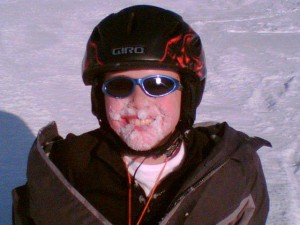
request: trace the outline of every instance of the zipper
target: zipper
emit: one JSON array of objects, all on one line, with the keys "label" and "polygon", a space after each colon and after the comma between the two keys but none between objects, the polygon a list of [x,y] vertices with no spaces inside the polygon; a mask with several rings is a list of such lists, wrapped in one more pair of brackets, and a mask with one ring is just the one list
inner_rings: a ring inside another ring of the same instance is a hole
[{"label": "zipper", "polygon": [[175,208],[177,204],[178,204],[189,194],[197,188],[203,184],[216,173],[229,162],[230,158],[228,158],[222,163],[211,170],[207,173],[202,178],[197,181],[187,189],[180,194],[171,204],[168,211],[169,213],[171,212],[173,208]]}]

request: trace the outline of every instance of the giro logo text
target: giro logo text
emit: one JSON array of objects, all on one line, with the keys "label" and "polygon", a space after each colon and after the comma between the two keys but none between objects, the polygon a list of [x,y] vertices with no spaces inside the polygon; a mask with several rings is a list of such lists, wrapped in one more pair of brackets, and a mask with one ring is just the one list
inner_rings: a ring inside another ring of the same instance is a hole
[{"label": "giro logo text", "polygon": [[122,47],[120,48],[116,48],[112,49],[112,54],[115,55],[133,54],[143,54],[144,52],[144,48],[142,47]]}]

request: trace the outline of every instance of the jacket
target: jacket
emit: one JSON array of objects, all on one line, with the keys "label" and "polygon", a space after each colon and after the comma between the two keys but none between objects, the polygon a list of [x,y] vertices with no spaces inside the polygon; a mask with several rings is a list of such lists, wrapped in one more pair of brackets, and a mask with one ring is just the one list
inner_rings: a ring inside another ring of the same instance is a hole
[{"label": "jacket", "polygon": [[[245,134],[235,130],[226,123],[205,127],[193,128],[186,136],[186,147],[187,157],[191,153],[192,157],[184,163],[177,172],[162,182],[160,191],[164,197],[150,208],[150,212],[162,206],[163,212],[157,210],[160,219],[154,218],[155,223],[146,221],[142,224],[181,225],[241,224],[258,225],[265,224],[269,208],[269,201],[265,179],[259,158],[256,152],[261,146],[271,146],[269,142],[257,137],[250,138]],[[114,185],[118,183],[126,187],[127,183],[122,180],[122,176],[126,176],[124,166],[120,164],[120,158],[117,151],[114,151],[114,144],[113,139],[101,137],[101,130],[92,131],[79,136],[69,135],[64,140],[59,136],[55,122],[51,123],[40,131],[29,155],[27,176],[28,180],[27,184],[13,191],[14,201],[14,225],[28,224],[57,225],[75,225],[112,224],[113,216],[109,220],[107,210],[122,210],[123,205],[118,205],[123,198],[127,198],[126,193]],[[97,184],[92,183],[85,186],[81,183],[90,182],[88,178],[101,168],[97,175],[103,180],[100,195],[104,190],[105,194],[97,202],[93,202],[97,197],[91,193],[97,193]],[[119,200],[105,201],[105,197],[109,198],[110,194],[117,192]],[[125,221],[115,222],[113,224],[125,224]],[[56,152],[50,160],[51,151]],[[206,142],[200,140],[207,138]],[[140,193],[138,187],[136,193]],[[105,207],[106,203],[111,205]]]}]

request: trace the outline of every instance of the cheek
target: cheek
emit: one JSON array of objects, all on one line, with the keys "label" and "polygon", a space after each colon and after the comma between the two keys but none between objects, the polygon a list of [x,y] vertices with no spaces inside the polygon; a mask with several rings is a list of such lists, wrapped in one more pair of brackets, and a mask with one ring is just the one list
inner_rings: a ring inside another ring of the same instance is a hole
[{"label": "cheek", "polygon": [[112,129],[116,130],[117,129],[120,127],[120,115],[119,113],[126,103],[124,101],[105,96],[105,104],[107,119]]},{"label": "cheek", "polygon": [[175,128],[178,122],[180,117],[181,101],[181,96],[180,92],[178,93],[175,92],[173,95],[168,95],[161,99],[160,106],[169,118],[169,120],[171,124],[171,129]]}]

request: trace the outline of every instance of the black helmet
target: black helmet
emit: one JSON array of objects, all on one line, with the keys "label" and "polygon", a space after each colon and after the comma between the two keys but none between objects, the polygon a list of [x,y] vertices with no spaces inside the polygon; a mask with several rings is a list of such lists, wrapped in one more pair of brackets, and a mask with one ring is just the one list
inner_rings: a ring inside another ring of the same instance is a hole
[{"label": "black helmet", "polygon": [[92,108],[93,114],[99,119],[102,128],[108,127],[104,103],[104,96],[101,90],[103,75],[107,72],[117,71],[129,69],[153,68],[160,69],[170,69],[179,73],[183,87],[182,93],[181,114],[177,129],[182,133],[191,128],[194,122],[196,113],[196,109],[202,98],[205,84],[206,72],[205,57],[200,38],[193,30],[180,16],[173,12],[157,7],[146,5],[139,5],[126,8],[119,12],[108,16],[95,27],[88,41],[85,56],[83,62],[83,80],[86,85],[92,85]]}]

